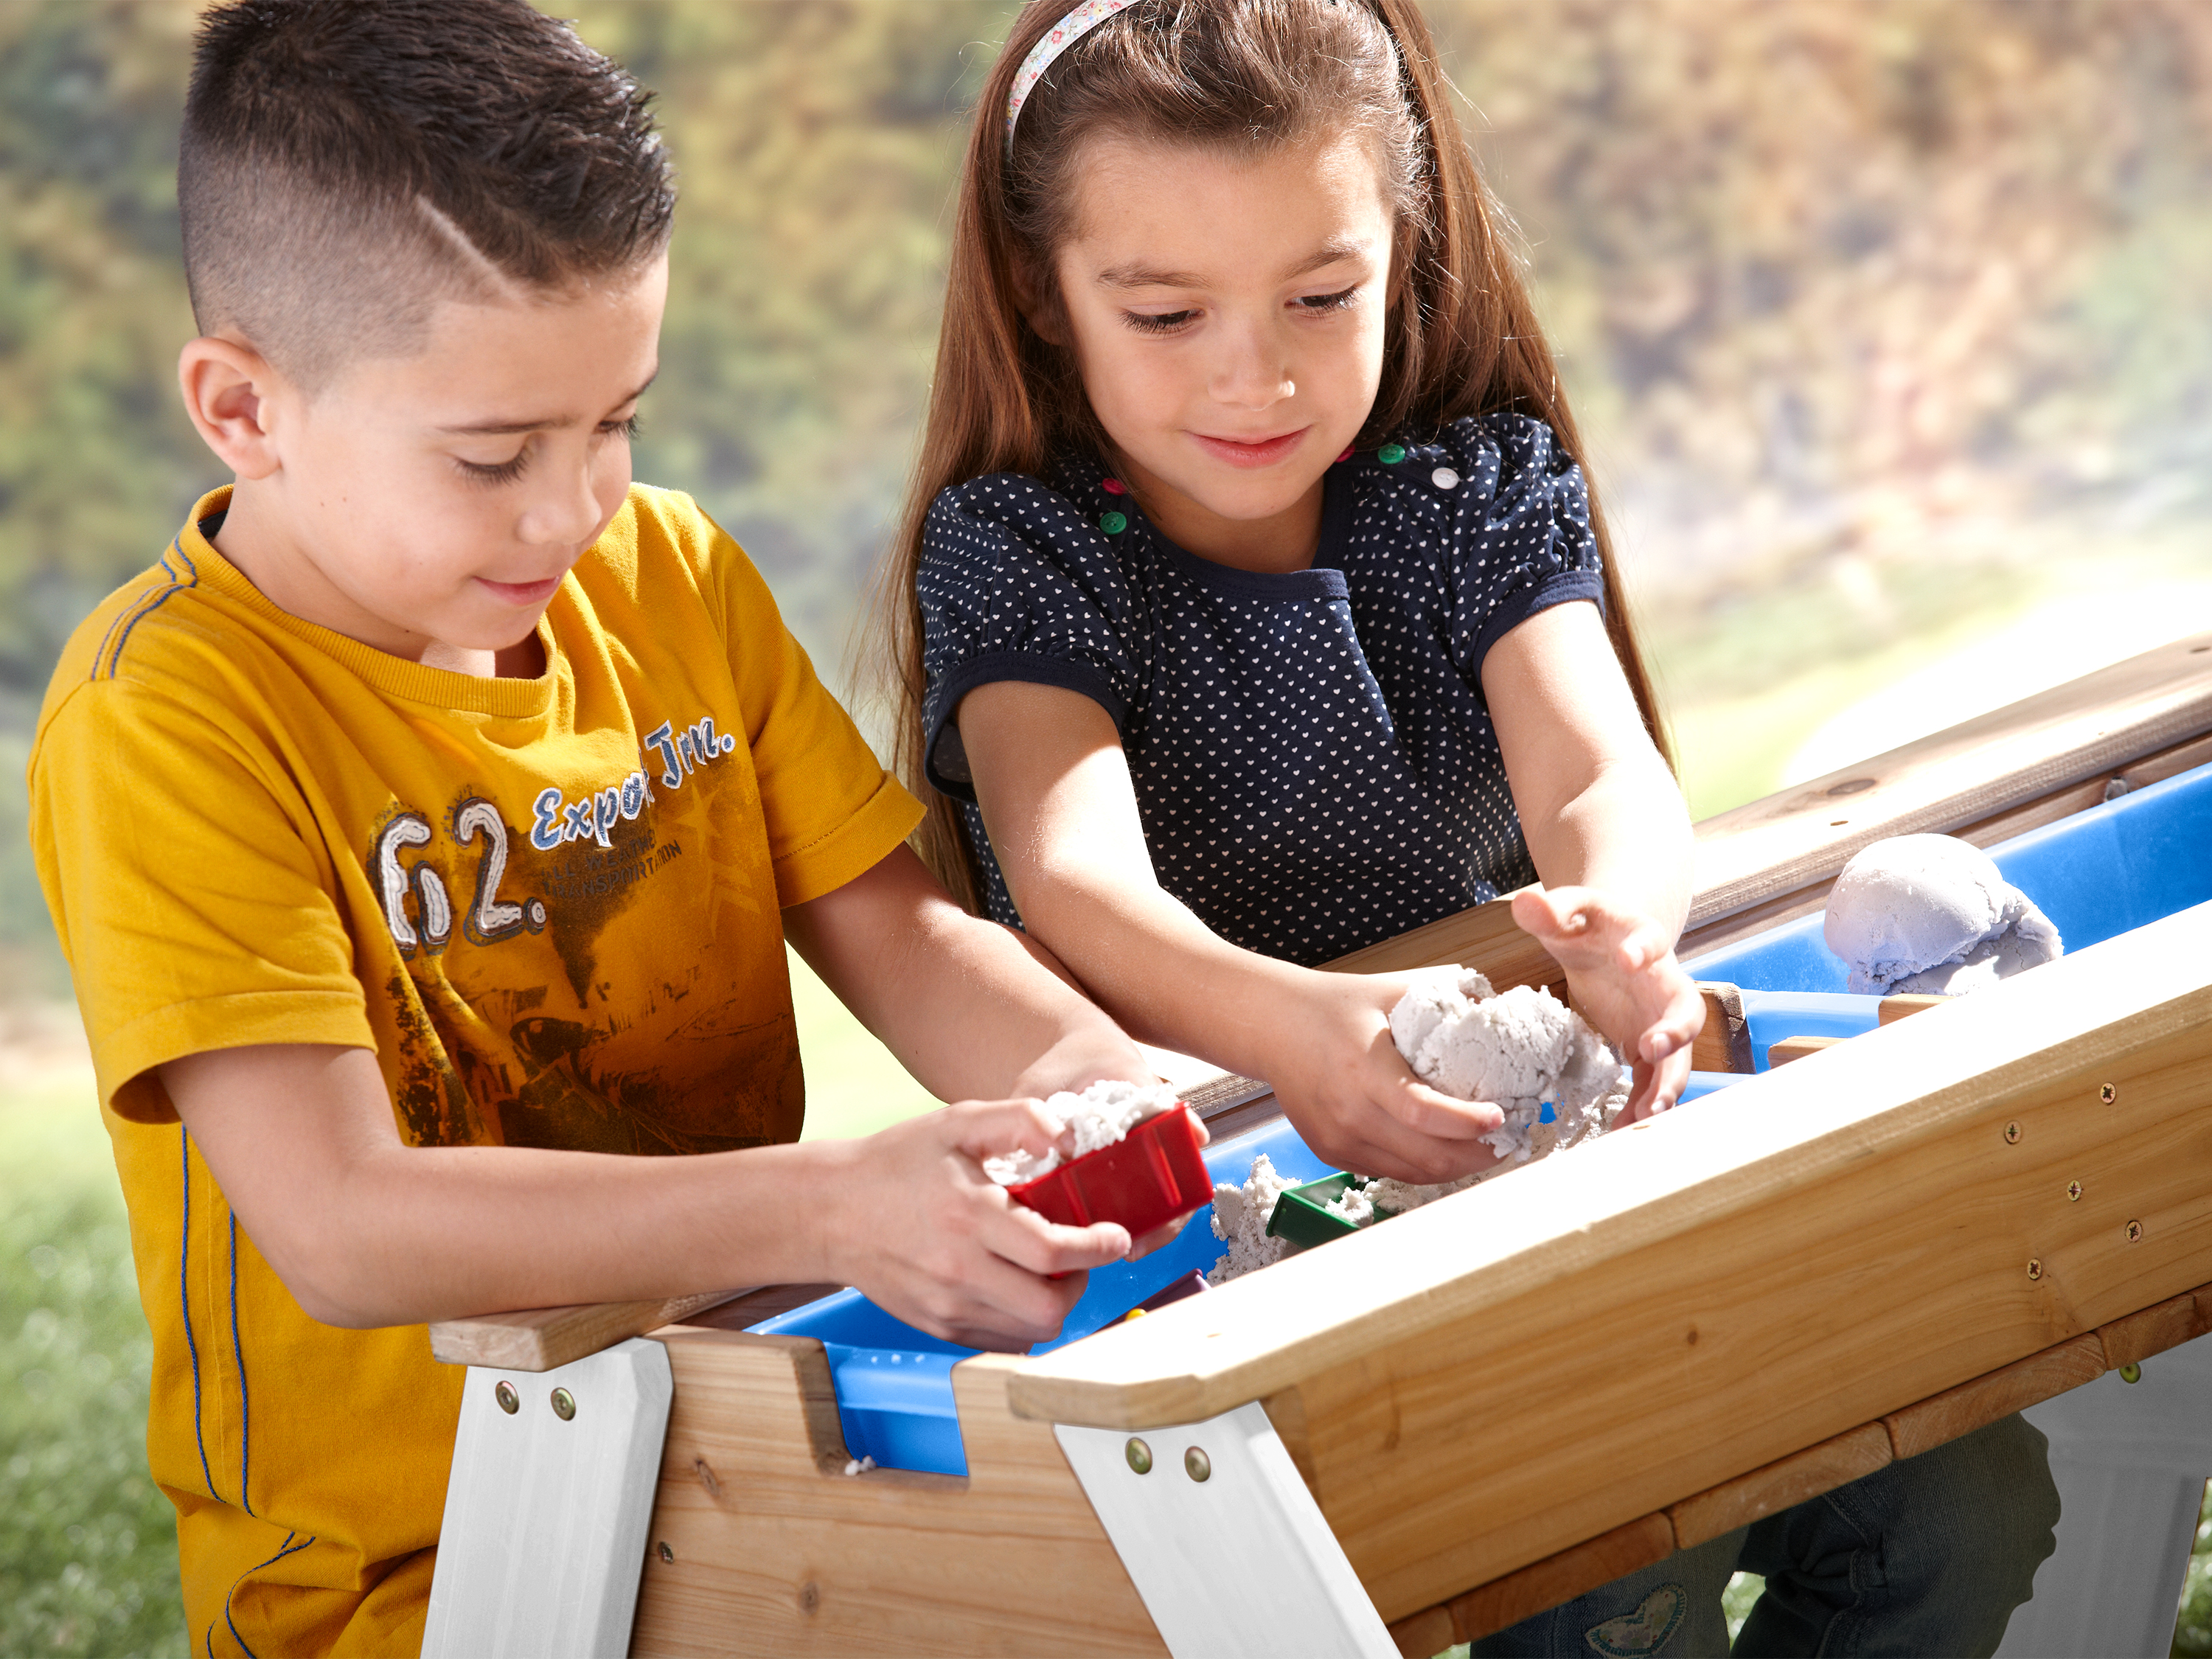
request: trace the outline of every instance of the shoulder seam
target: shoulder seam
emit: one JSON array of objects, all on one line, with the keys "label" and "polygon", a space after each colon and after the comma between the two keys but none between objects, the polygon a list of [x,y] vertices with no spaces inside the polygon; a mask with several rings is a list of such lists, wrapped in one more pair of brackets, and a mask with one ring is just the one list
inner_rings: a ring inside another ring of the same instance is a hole
[{"label": "shoulder seam", "polygon": [[198,568],[183,551],[180,538],[173,539],[159,564],[169,579],[167,583],[142,595],[115,618],[95,655],[87,679],[91,682],[115,678],[125,647],[137,625],[178,592],[199,586]]}]

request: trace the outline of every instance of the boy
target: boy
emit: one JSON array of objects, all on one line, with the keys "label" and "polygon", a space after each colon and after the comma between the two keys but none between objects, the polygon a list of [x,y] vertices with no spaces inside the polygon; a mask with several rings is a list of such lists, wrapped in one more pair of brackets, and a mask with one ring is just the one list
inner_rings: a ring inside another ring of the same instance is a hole
[{"label": "boy", "polygon": [[[1015,934],[962,915],[902,844],[921,815],[819,684],[743,555],[686,498],[629,485],[628,434],[655,365],[673,195],[669,167],[635,84],[522,0],[250,0],[210,12],[200,36],[179,159],[186,268],[200,329],[179,365],[186,410],[236,482],[203,498],[158,565],[106,602],[71,640],[48,696],[30,766],[35,854],[90,1033],[155,1348],[149,1456],[176,1507],[191,1645],[206,1654],[412,1651],[419,1644],[462,1376],[430,1361],[424,1322],[474,1312],[812,1279],[854,1283],[920,1326],[978,1345],[1018,1348],[1054,1331],[1091,1267],[1129,1249],[1120,1227],[1051,1227],[983,1180],[984,1153],[1047,1147],[1059,1127],[1026,1097],[1146,1071],[1136,1048]],[[797,1145],[803,1090],[783,956],[785,935],[935,1093],[988,1096],[855,1143]]]}]

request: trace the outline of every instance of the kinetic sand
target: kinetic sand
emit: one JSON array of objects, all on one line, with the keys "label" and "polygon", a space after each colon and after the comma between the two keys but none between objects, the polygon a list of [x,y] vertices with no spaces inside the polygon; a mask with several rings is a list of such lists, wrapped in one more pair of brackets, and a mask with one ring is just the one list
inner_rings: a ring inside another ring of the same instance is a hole
[{"label": "kinetic sand", "polygon": [[2006,881],[1991,859],[1966,842],[1942,835],[1917,834],[1881,840],[1863,849],[1846,864],[1831,892],[1823,927],[1826,942],[1850,966],[1849,991],[1881,995],[1897,993],[1961,994],[2056,958],[2063,952],[2059,933],[2032,901]]},{"label": "kinetic sand", "polygon": [[1024,1151],[982,1161],[986,1176],[1000,1186],[1016,1186],[1049,1173],[1065,1163],[1121,1141],[1137,1124],[1177,1104],[1177,1090],[1167,1084],[1141,1085],[1110,1080],[1095,1083],[1079,1093],[1056,1092],[1043,1103],[1047,1110],[1066,1126],[1060,1144],[1070,1148],[1064,1155],[1059,1145],[1040,1159]]},{"label": "kinetic sand", "polygon": [[[1455,969],[1424,979],[1406,994],[1389,1016],[1394,1041],[1417,1075],[1447,1095],[1498,1104],[1505,1121],[1484,1139],[1507,1167],[1546,1156],[1603,1131],[1628,1100],[1628,1074],[1609,1047],[1578,1015],[1544,991],[1523,987],[1497,995],[1480,973]],[[1292,1247],[1267,1231],[1276,1201],[1290,1185],[1261,1154],[1243,1185],[1217,1184],[1212,1226],[1228,1249],[1206,1277],[1217,1285],[1279,1261]],[[1326,1206],[1357,1227],[1419,1206],[1475,1185],[1484,1176],[1476,1175],[1426,1186],[1384,1178],[1347,1189]]]}]

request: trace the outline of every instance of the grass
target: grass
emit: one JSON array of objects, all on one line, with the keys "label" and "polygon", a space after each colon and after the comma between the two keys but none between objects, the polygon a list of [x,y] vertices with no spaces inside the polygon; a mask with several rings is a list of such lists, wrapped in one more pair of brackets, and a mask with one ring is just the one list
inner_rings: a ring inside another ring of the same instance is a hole
[{"label": "grass", "polygon": [[125,1212],[87,1076],[82,1080],[21,1088],[0,1100],[0,1653],[65,1656],[181,1655],[189,1650],[179,1600],[173,1510],[147,1475],[144,1441],[151,1346],[137,1292]]}]

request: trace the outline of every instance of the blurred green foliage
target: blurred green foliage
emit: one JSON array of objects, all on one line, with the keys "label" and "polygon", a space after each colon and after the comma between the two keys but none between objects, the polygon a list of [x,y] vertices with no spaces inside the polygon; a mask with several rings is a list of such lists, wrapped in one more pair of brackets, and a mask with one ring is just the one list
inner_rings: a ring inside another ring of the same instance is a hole
[{"label": "blurred green foliage", "polygon": [[144,1440],[152,1347],[138,1300],[125,1212],[88,1090],[79,1085],[0,1092],[0,1653],[69,1656],[183,1655],[189,1647],[183,1632],[173,1510],[148,1477]]}]

